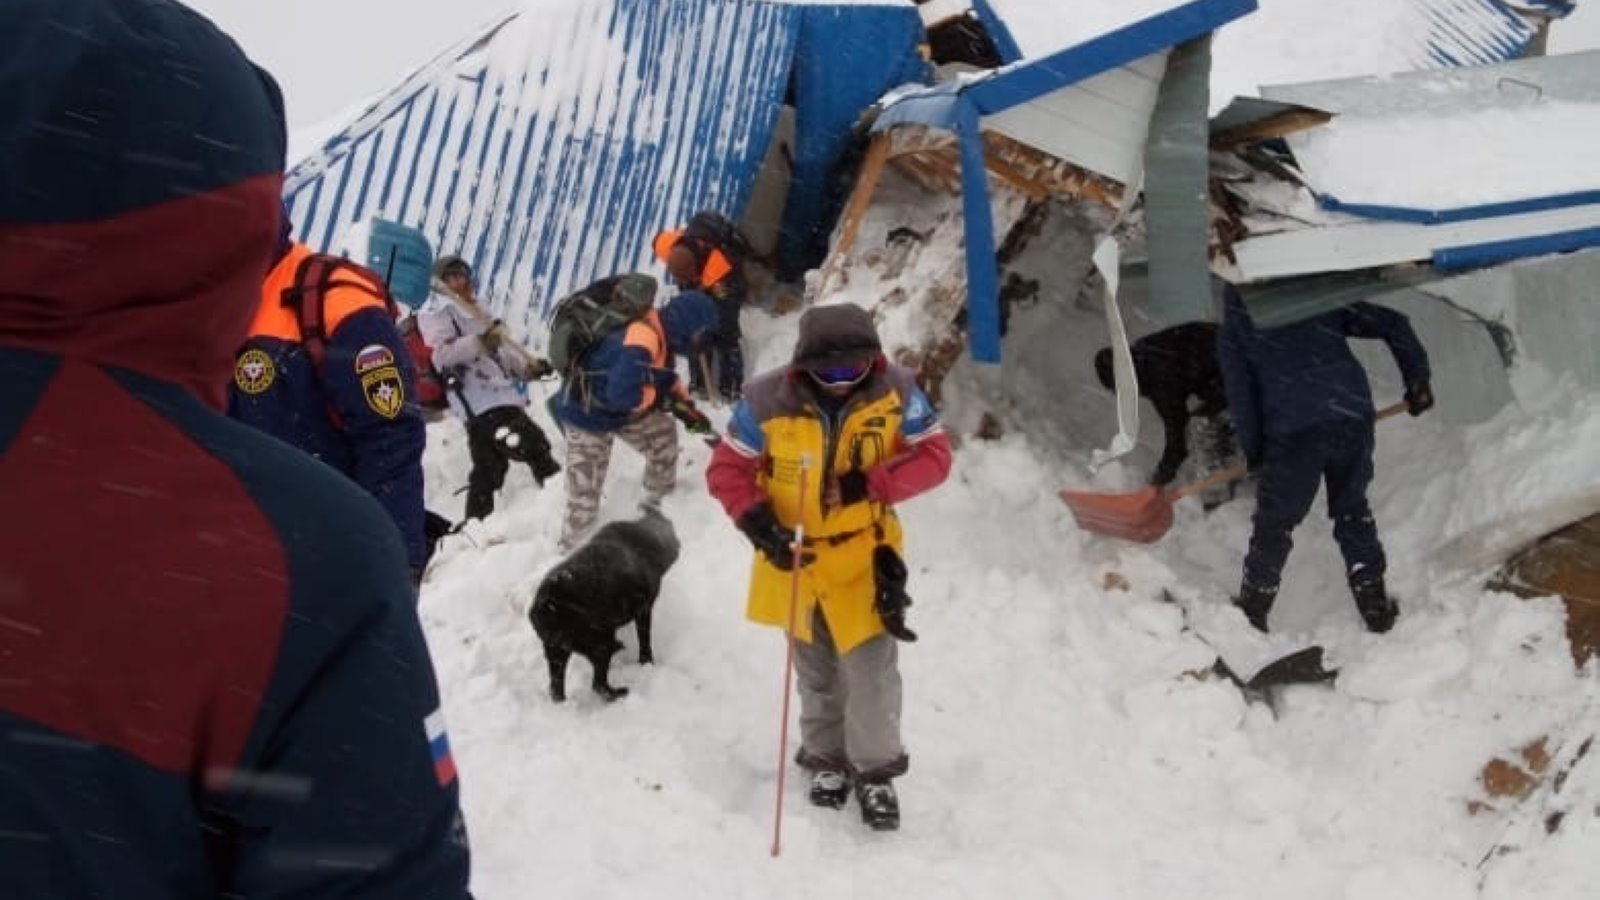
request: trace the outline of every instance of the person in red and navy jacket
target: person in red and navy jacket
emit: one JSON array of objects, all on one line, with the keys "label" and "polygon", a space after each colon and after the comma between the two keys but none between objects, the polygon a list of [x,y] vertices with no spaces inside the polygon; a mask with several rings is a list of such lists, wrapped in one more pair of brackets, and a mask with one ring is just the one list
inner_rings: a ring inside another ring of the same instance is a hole
[{"label": "person in red and navy jacket", "polygon": [[[414,581],[418,583],[426,560],[424,493],[421,461],[426,442],[424,416],[414,397],[415,372],[380,278],[354,263],[315,253],[308,246],[291,240],[286,220],[279,238],[276,262],[262,284],[258,309],[236,357],[230,393],[229,415],[307,452],[351,478],[382,504],[402,535]],[[321,334],[306,335],[303,321],[312,321]],[[301,305],[322,304],[302,319]],[[326,287],[312,272],[328,271]]]},{"label": "person in red and navy jacket", "polygon": [[0,47],[0,265],[0,579],[0,896],[58,900],[217,900],[242,897],[311,900],[468,900],[469,863],[454,764],[399,539],[379,505],[347,479],[296,450],[222,414],[238,347],[255,312],[278,229],[286,132],[277,87],[211,22],[171,0],[7,0]]}]

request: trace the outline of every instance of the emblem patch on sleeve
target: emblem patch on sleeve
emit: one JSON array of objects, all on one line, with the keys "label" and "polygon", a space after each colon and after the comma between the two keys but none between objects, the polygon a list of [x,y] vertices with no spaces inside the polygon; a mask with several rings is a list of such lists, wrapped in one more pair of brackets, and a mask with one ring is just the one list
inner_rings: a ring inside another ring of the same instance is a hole
[{"label": "emblem patch on sleeve", "polygon": [[361,348],[354,358],[354,366],[357,374],[363,374],[387,366],[391,367],[395,365],[395,358],[392,351],[387,347],[381,344],[372,344]]},{"label": "emblem patch on sleeve", "polygon": [[248,349],[237,357],[235,372],[235,382],[238,388],[246,394],[257,395],[269,389],[276,377],[276,368],[271,356],[259,349]]},{"label": "emblem patch on sleeve", "polygon": [[390,419],[398,418],[404,407],[405,397],[402,379],[398,369],[391,365],[361,374],[361,382],[364,396],[370,408],[380,416]]}]

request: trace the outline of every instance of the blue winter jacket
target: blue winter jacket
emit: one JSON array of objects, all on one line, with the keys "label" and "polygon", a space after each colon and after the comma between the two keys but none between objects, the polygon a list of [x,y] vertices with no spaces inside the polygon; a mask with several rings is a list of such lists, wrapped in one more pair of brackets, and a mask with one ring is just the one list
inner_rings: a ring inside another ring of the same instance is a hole
[{"label": "blue winter jacket", "polygon": [[683,292],[672,299],[666,306],[625,327],[609,332],[584,354],[579,364],[579,376],[566,378],[556,401],[556,416],[561,423],[592,432],[615,432],[626,426],[632,419],[657,405],[667,394],[681,391],[676,373],[674,353],[689,353],[696,343],[715,330],[719,321],[715,302],[701,292]]},{"label": "blue winter jacket", "polygon": [[1281,439],[1307,429],[1346,420],[1370,420],[1376,415],[1366,372],[1349,348],[1348,338],[1382,339],[1389,346],[1407,386],[1430,379],[1427,354],[1403,313],[1364,302],[1271,329],[1258,329],[1252,321],[1237,290],[1228,285],[1224,292],[1224,316],[1218,336],[1218,361],[1222,369],[1229,407],[1242,451],[1251,462],[1260,462],[1267,438]]},{"label": "blue winter jacket", "polygon": [[340,473],[222,414],[239,344],[256,309],[277,236],[285,143],[277,88],[206,18],[170,0],[5,0],[0,47],[0,295],[0,753],[0,896],[8,900],[468,900],[468,856],[459,814],[456,773],[399,540],[380,506]]}]

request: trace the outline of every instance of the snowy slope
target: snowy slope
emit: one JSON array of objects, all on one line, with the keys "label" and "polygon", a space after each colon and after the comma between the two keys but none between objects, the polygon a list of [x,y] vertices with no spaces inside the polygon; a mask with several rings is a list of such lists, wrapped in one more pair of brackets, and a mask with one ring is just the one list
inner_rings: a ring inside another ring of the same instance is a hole
[{"label": "snowy slope", "polygon": [[[769,859],[783,648],[777,633],[741,621],[750,550],[702,487],[707,449],[687,441],[679,491],[666,504],[685,546],[656,610],[656,666],[636,666],[630,629],[612,678],[634,694],[608,707],[587,692],[587,665],[573,663],[571,703],[548,702],[541,652],[523,616],[540,575],[553,561],[563,488],[536,489],[525,471],[514,472],[503,511],[449,543],[429,576],[422,608],[446,695],[476,858],[476,891],[485,900],[531,896],[700,898],[710,896],[1207,898],[1273,896],[1351,900],[1476,898],[1479,860],[1507,825],[1503,811],[1468,815],[1482,763],[1545,734],[1556,736],[1598,687],[1572,674],[1558,602],[1514,602],[1478,589],[1476,573],[1427,570],[1421,559],[1443,520],[1500,489],[1492,479],[1472,478],[1466,460],[1510,452],[1529,433],[1554,446],[1582,446],[1600,430],[1600,400],[1538,384],[1545,401],[1464,433],[1412,419],[1381,431],[1373,496],[1406,612],[1395,632],[1379,638],[1360,632],[1325,521],[1304,525],[1274,627],[1319,637],[1346,672],[1335,688],[1291,688],[1274,714],[1221,682],[1196,678],[1212,658],[1156,593],[1162,585],[1217,599],[1234,583],[1247,531],[1247,499],[1206,518],[1185,505],[1174,533],[1152,548],[1125,546],[1079,532],[1050,491],[1064,478],[1019,438],[965,442],[948,485],[905,506],[919,643],[903,652],[911,774],[901,782],[905,829],[890,836],[869,834],[854,813],[811,809],[791,779],[782,859]],[[458,425],[434,425],[427,463],[432,505],[454,515],[468,463]],[[1545,861],[1542,898],[1589,896],[1597,835]],[[640,461],[625,448],[616,454],[604,514],[625,518],[639,495]],[[757,365],[781,362],[792,339],[792,321],[746,314]],[[1597,476],[1589,459],[1569,458],[1538,476],[1552,486]],[[1105,589],[1106,572],[1124,575],[1132,590]],[[1520,897],[1504,884],[1484,897]]]}]

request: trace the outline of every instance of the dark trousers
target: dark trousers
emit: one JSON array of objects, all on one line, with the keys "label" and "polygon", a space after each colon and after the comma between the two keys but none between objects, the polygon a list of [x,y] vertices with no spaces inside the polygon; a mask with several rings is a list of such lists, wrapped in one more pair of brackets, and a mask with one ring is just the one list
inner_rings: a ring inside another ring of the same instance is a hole
[{"label": "dark trousers", "polygon": [[703,355],[691,356],[691,367],[690,391],[698,395],[707,395],[708,387],[705,383],[705,371],[709,369],[716,380],[717,393],[725,400],[734,401],[741,396],[744,377],[744,362],[740,337],[736,335],[731,338],[718,334]]},{"label": "dark trousers", "polygon": [[[552,456],[550,441],[521,407],[503,406],[482,412],[469,421],[466,427],[472,465],[465,513],[466,517],[482,519],[493,511],[495,493],[502,487],[511,462],[527,462],[539,485],[561,469]],[[497,437],[503,428],[506,435]]]},{"label": "dark trousers", "polygon": [[1249,548],[1244,565],[1244,582],[1260,589],[1276,589],[1292,546],[1292,533],[1307,514],[1322,482],[1326,483],[1328,512],[1351,582],[1383,578],[1385,557],[1365,493],[1373,475],[1374,421],[1370,420],[1315,427],[1280,439],[1268,438],[1258,479],[1257,502]]}]

